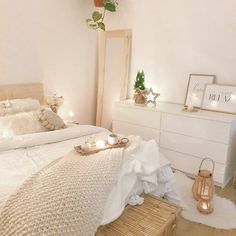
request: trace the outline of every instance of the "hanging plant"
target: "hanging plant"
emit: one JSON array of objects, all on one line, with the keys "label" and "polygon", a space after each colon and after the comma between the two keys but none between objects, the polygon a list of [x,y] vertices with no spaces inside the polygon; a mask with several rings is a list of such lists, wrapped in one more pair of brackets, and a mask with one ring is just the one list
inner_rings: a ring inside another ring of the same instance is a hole
[{"label": "hanging plant", "polygon": [[94,11],[92,14],[92,18],[87,19],[86,21],[88,26],[92,29],[97,30],[95,29],[100,29],[104,31],[105,31],[106,27],[105,28],[104,20],[106,12],[107,11],[112,12],[116,12],[116,11],[118,4],[116,0],[94,0],[95,6],[101,6],[103,7],[103,11],[102,13],[98,11]]}]

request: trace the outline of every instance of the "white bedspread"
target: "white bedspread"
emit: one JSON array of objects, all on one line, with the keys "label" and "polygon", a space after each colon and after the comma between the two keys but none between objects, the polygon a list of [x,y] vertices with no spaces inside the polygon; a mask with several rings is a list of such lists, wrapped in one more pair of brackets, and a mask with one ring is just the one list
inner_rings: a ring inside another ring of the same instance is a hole
[{"label": "white bedspread", "polygon": [[[89,137],[95,138],[94,134],[102,132],[109,132],[102,128],[91,126],[72,126],[63,130],[18,136],[6,139],[0,139],[0,206],[6,201],[11,194],[15,192],[18,187],[30,176],[54,160],[66,154],[75,146],[83,143]],[[138,150],[132,147],[125,153],[125,157],[120,172],[118,180],[116,184],[109,195],[101,224],[105,224],[110,222],[120,216],[125,206],[133,196],[142,192],[154,192],[161,197],[166,194],[170,196],[176,196],[173,186],[174,178],[168,162],[164,157],[160,155],[157,145],[154,141],[145,142],[138,138],[133,137],[134,141],[140,143]]]}]

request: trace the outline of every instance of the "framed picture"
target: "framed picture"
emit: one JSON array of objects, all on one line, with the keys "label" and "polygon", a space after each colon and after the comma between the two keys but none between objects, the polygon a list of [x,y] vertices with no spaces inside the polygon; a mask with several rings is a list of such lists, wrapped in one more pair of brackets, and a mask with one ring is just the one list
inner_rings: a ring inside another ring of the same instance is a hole
[{"label": "framed picture", "polygon": [[213,84],[208,84],[205,86],[205,90],[203,100],[201,105],[201,109],[216,111],[236,114],[236,85],[234,86],[227,85]]},{"label": "framed picture", "polygon": [[191,104],[191,105],[195,107],[200,108],[204,92],[205,86],[207,84],[213,84],[215,81],[215,75],[194,74],[193,74],[190,74],[189,79],[186,97],[185,100],[185,105],[187,106]]}]

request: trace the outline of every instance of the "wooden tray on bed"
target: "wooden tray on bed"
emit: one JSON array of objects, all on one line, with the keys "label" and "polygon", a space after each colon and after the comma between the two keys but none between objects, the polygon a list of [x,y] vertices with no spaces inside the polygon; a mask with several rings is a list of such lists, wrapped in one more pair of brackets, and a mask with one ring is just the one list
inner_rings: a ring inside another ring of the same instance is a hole
[{"label": "wooden tray on bed", "polygon": [[[99,148],[95,146],[93,146],[88,150],[84,150],[81,145],[77,146],[74,147],[74,148],[77,152],[78,153],[83,156],[91,155],[99,152],[104,150],[116,148],[121,148],[126,147],[129,142],[130,141],[126,138],[123,139],[122,139],[116,144],[113,145],[109,144],[106,140],[105,143],[105,147],[103,148]],[[122,141],[122,140],[126,140],[127,141]]]}]

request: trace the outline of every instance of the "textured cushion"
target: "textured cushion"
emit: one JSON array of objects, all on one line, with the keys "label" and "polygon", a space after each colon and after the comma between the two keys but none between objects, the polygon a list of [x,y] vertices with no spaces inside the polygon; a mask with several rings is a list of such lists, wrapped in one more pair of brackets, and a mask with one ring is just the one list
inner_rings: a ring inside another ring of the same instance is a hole
[{"label": "textured cushion", "polygon": [[16,114],[21,112],[38,111],[40,110],[40,104],[38,100],[34,99],[14,99],[12,100],[0,101],[0,116],[3,116]]},{"label": "textured cushion", "polygon": [[14,115],[4,116],[5,117],[0,117],[0,136],[2,137],[6,137],[25,134],[42,132],[48,130],[39,122],[38,117],[38,112],[23,112]]},{"label": "textured cushion", "polygon": [[48,109],[45,109],[44,111],[43,109],[39,115],[39,120],[46,129],[51,130],[56,130],[65,128],[65,124],[64,122],[57,114],[52,111]]}]

